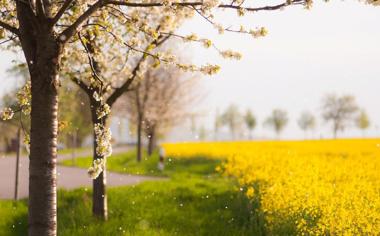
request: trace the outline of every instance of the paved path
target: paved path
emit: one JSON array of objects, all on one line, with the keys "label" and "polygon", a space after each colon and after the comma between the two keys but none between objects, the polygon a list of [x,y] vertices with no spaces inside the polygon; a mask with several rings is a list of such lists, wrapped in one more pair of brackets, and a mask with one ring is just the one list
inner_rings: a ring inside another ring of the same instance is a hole
[{"label": "paved path", "polygon": [[[71,167],[67,167],[58,165],[57,175],[58,183],[58,188],[69,189],[73,189],[86,186],[91,187],[92,185],[92,180],[88,177],[86,169]],[[14,195],[15,175],[16,158],[9,157],[0,158],[0,199],[13,199]],[[114,186],[133,185],[150,180],[160,180],[161,178],[134,175],[120,174],[111,172],[107,172],[107,186]],[[28,195],[28,174],[29,159],[25,157],[20,157],[19,182],[19,187],[18,194],[19,198],[26,198]],[[129,149],[125,147],[120,148],[115,148],[114,153],[126,152]],[[71,159],[71,155],[60,155],[57,160],[59,161],[67,159]],[[90,154],[90,151],[86,151],[78,154],[80,156],[85,156]]]}]

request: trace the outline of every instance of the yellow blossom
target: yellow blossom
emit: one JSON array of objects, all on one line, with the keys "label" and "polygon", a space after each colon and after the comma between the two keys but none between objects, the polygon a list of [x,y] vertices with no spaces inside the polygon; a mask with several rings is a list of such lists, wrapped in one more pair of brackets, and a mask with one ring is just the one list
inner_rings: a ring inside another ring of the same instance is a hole
[{"label": "yellow blossom", "polygon": [[[266,234],[271,235],[380,235],[380,229],[380,139],[357,140],[350,140],[293,141],[269,142],[224,142],[163,144],[167,155],[179,158],[188,158],[200,156],[224,160],[223,168],[219,167],[223,174],[237,180],[240,189],[244,190],[247,198],[259,203],[258,213],[263,214]],[[286,227],[289,231],[282,231]]]}]

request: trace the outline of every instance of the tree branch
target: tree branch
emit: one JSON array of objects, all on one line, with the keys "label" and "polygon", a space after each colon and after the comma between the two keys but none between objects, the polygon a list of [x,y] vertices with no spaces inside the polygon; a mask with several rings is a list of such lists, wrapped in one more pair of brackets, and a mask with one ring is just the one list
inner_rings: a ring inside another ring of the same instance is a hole
[{"label": "tree branch", "polygon": [[127,91],[128,91],[129,86],[131,85],[135,78],[142,62],[146,59],[145,58],[143,55],[137,63],[130,77],[125,81],[123,85],[115,90],[107,100],[106,102],[111,108],[114,103],[115,103],[117,99]]},{"label": "tree branch", "polygon": [[80,16],[78,18],[73,24],[62,32],[59,36],[59,40],[63,43],[65,43],[77,33],[78,29],[81,25],[84,22],[93,14],[99,9],[104,6],[105,1],[103,0],[99,0],[94,4],[92,5]]},{"label": "tree branch", "polygon": [[[218,8],[237,9],[244,9],[248,11],[254,12],[259,11],[264,11],[277,10],[287,6],[290,5],[304,4],[306,0],[293,0],[291,3],[285,2],[281,4],[274,5],[270,5],[266,6],[253,8],[254,7],[244,7],[239,5],[225,4],[221,4],[217,6]],[[111,0],[106,2],[106,5],[118,5],[132,7],[142,7],[140,8],[149,7],[157,7],[164,6],[164,3],[135,3],[124,1],[117,1]],[[205,3],[201,2],[179,2],[177,3],[172,3],[172,5],[177,6],[201,6]]]},{"label": "tree branch", "polygon": [[54,17],[51,23],[53,25],[55,25],[63,15],[68,8],[69,8],[71,4],[74,0],[66,0],[61,7],[57,13]]},{"label": "tree branch", "polygon": [[[109,5],[115,5],[133,7],[160,7],[165,5],[162,3],[134,3],[126,1],[104,0],[99,0],[87,9],[71,26],[66,29],[60,34],[59,38],[62,43],[66,42],[77,33],[77,31],[81,24],[89,18],[93,14],[98,10],[104,6]],[[254,8],[250,7],[243,7],[239,5],[223,4],[219,4],[218,8],[240,9],[244,9],[251,12],[260,11],[264,11],[277,10],[290,5],[294,5],[305,4],[306,0],[293,0],[291,3],[285,2],[284,3],[270,6],[266,6]],[[171,5],[178,6],[201,6],[205,3],[201,2],[178,2]]]},{"label": "tree branch", "polygon": [[[130,86],[134,80],[137,75],[137,73],[140,68],[141,63],[145,60],[146,57],[143,55],[137,63],[131,75],[124,83],[121,87],[115,89],[115,90],[107,100],[107,104],[112,107],[112,106],[121,95],[127,91],[128,91]],[[170,38],[170,35],[164,37],[162,36],[152,42],[151,44],[155,45],[156,47],[161,45],[167,40]],[[159,27],[155,30],[159,30],[160,26],[157,26]]]},{"label": "tree branch", "polygon": [[[93,51],[93,46],[87,41],[90,39],[86,39],[86,42],[83,40],[80,32],[78,32],[78,36],[80,41],[86,52],[89,62],[91,70],[95,79],[98,80],[101,85],[102,88],[103,86],[103,81],[98,74],[99,73],[99,69],[98,64],[94,59],[92,55],[94,50]],[[91,46],[92,50],[89,49]]]},{"label": "tree branch", "polygon": [[4,44],[13,40],[18,37],[14,36],[12,37],[11,37],[5,40],[0,42],[0,45]]},{"label": "tree branch", "polygon": [[18,37],[19,35],[19,31],[16,27],[9,25],[9,24],[2,21],[0,21],[0,27],[1,27],[17,35]]},{"label": "tree branch", "polygon": [[36,0],[36,9],[37,17],[41,17],[43,19],[46,17],[44,7],[42,1],[43,0]]}]

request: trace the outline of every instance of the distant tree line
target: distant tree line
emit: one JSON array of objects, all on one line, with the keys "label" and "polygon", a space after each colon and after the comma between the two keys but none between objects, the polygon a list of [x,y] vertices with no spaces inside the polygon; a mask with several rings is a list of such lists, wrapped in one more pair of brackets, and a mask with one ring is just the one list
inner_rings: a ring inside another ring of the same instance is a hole
[{"label": "distant tree line", "polygon": [[[342,132],[348,128],[354,126],[362,131],[362,135],[364,136],[366,130],[370,127],[371,123],[368,115],[364,109],[359,107],[354,96],[348,95],[339,96],[335,94],[326,94],[321,101],[321,117],[324,123],[330,125],[333,137],[337,138],[339,133]],[[254,130],[258,123],[257,118],[251,110],[247,109],[245,113],[241,113],[237,105],[231,104],[221,114],[217,113],[214,122],[214,133],[215,139],[218,139],[218,135],[222,127],[228,127],[231,139],[242,138],[244,132],[249,139],[252,139]],[[289,123],[289,119],[287,111],[276,107],[264,120],[262,125],[274,131],[276,138],[279,138],[282,132]],[[302,111],[297,120],[298,127],[304,132],[306,137],[308,132],[314,132],[317,126],[317,120],[316,115],[309,111]]]}]

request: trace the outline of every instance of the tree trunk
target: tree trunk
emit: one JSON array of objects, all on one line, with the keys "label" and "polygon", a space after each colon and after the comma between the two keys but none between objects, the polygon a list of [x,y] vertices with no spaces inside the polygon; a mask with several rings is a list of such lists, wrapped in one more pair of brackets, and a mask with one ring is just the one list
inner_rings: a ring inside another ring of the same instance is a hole
[{"label": "tree trunk", "polygon": [[21,147],[21,130],[22,129],[18,128],[17,133],[17,143],[16,158],[16,162],[15,179],[15,185],[14,200],[16,201],[18,200],[18,196],[19,178],[19,162]]},{"label": "tree trunk", "polygon": [[4,137],[5,151],[7,153],[14,151],[12,147],[11,143],[8,138]]},{"label": "tree trunk", "polygon": [[77,134],[78,130],[77,132],[76,130],[72,132],[71,143],[72,145],[71,151],[72,151],[71,155],[72,159],[72,165],[75,166],[76,160],[75,162],[76,156],[77,140]]},{"label": "tree trunk", "polygon": [[[106,167],[104,167],[104,169],[100,175],[95,179],[93,181],[93,208],[92,206],[93,215],[100,218],[100,219],[107,220],[108,216],[108,206],[107,202],[106,185]],[[93,158],[94,160],[103,158],[105,157],[98,156],[96,152],[97,144],[95,140],[94,141],[94,153]],[[95,135],[94,133],[94,137],[95,139]]]},{"label": "tree trunk", "polygon": [[[93,202],[92,211],[94,216],[99,218],[103,220],[108,220],[108,206],[106,188],[106,160],[104,160],[104,169],[100,175],[95,179],[93,181]],[[108,117],[103,117],[102,120],[98,119],[96,111],[100,106],[99,102],[93,100],[91,95],[90,95],[92,119],[93,125],[97,123],[101,123],[106,124]],[[93,160],[102,159],[106,158],[102,156],[99,156],[96,151],[98,146],[96,139],[96,135],[94,131],[93,136]]]},{"label": "tree trunk", "polygon": [[58,108],[58,96],[57,91],[58,83],[59,63],[61,51],[60,47],[55,40],[52,34],[48,33],[42,33],[37,36],[37,43],[34,60],[26,56],[31,76],[32,95],[31,110],[30,158],[29,171],[29,214],[28,218],[29,222],[29,236],[52,236],[57,234],[57,221],[56,176],[57,146],[57,140],[58,120],[57,116]]},{"label": "tree trunk", "polygon": [[31,117],[29,169],[28,232],[29,236],[53,236],[57,235],[56,172],[57,146],[57,140],[58,120],[57,116],[58,108],[58,98],[57,89],[59,82],[58,77],[59,71],[60,57],[62,53],[62,45],[57,42],[54,34],[48,21],[44,22],[40,21],[37,26],[34,14],[29,5],[20,1],[16,1],[17,15],[19,26],[19,38],[28,67],[31,80]]},{"label": "tree trunk", "polygon": [[141,162],[142,158],[142,120],[141,115],[138,115],[137,133],[137,162]]},{"label": "tree trunk", "polygon": [[152,155],[154,150],[156,147],[156,134],[155,134],[156,132],[154,126],[153,128],[152,126],[151,131],[149,135],[148,144],[148,155],[150,156]]}]

